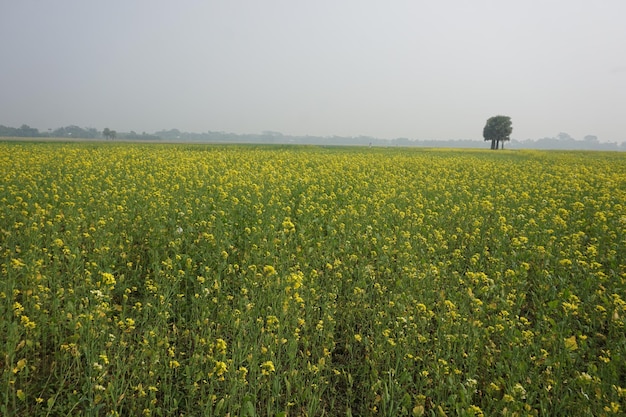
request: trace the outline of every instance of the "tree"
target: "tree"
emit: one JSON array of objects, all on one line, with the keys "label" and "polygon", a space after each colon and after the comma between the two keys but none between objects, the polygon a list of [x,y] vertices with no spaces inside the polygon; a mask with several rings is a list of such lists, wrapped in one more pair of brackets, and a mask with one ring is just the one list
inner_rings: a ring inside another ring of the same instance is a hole
[{"label": "tree", "polygon": [[82,138],[86,139],[91,138],[96,138],[98,134],[96,129],[90,128],[85,129],[75,125],[68,126],[62,127],[55,129],[51,134],[56,137],[65,137]]},{"label": "tree", "polygon": [[570,134],[564,132],[560,132],[557,136],[557,139],[560,141],[575,141],[575,139],[569,135]]},{"label": "tree", "polygon": [[34,128],[31,127],[25,124],[23,124],[16,132],[16,136],[23,137],[39,137],[40,135],[38,129]]},{"label": "tree", "polygon": [[110,130],[108,127],[103,130],[103,136],[107,139],[111,139],[111,140],[115,139],[116,135],[116,133],[114,130]]},{"label": "tree", "polygon": [[483,136],[485,141],[491,141],[491,149],[500,149],[500,142],[502,142],[502,148],[504,148],[504,141],[509,141],[512,130],[512,125],[511,118],[507,116],[498,115],[490,118],[487,121],[483,131]]}]

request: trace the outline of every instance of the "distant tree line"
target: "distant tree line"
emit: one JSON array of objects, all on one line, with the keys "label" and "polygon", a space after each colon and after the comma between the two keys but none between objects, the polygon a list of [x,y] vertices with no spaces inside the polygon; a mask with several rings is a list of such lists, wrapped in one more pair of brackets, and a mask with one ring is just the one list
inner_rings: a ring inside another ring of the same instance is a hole
[{"label": "distant tree line", "polygon": [[[264,132],[256,134],[239,134],[216,131],[211,131],[200,133],[185,132],[177,129],[157,131],[155,135],[168,142],[224,143],[275,144],[284,144],[317,145],[328,146],[332,145],[353,146],[398,147],[410,147],[483,148],[483,141],[472,139],[440,140],[415,140],[406,138],[384,139],[365,136],[350,137],[338,136],[298,136],[286,135],[276,132]],[[626,151],[626,142],[621,144],[614,142],[599,142],[597,137],[592,135],[585,136],[584,140],[576,140],[561,132],[556,138],[546,138],[535,140],[528,139],[522,141],[510,138],[510,125],[504,122],[503,133],[496,130],[495,134],[488,129],[488,140],[495,150],[499,140],[499,148],[506,140],[508,149],[566,149],[589,150],[615,150]]]},{"label": "distant tree line", "polygon": [[56,129],[50,133],[50,137],[65,137],[76,138],[95,139],[100,137],[100,133],[94,128],[90,128],[84,129],[74,125],[70,125],[72,126],[63,127]]},{"label": "distant tree line", "polygon": [[42,136],[37,128],[32,128],[24,123],[20,128],[8,127],[9,126],[0,125],[0,137],[38,137]]},{"label": "distant tree line", "polygon": [[58,128],[54,130],[49,130],[46,132],[41,132],[36,128],[31,127],[25,124],[18,128],[17,128],[0,125],[0,136],[3,137],[60,137],[92,139],[101,137],[100,133],[94,128],[83,128],[73,125]]},{"label": "distant tree line", "polygon": [[133,131],[129,132],[123,132],[119,133],[106,127],[102,132],[94,128],[83,128],[73,125],[62,127],[52,130],[41,132],[36,128],[23,124],[21,127],[17,128],[0,125],[0,137],[18,137],[39,138],[37,137],[91,139],[103,139],[146,140],[159,140],[160,138],[156,135],[145,133],[139,134]]},{"label": "distant tree line", "polygon": [[[44,137],[90,139],[108,139],[138,141],[153,141],[211,143],[289,144],[330,146],[334,145],[349,146],[407,147],[483,148],[483,141],[469,139],[447,140],[416,140],[405,138],[383,139],[366,136],[347,137],[343,136],[294,136],[271,131],[253,134],[240,134],[218,131],[211,131],[198,133],[181,131],[177,129],[163,130],[151,134],[144,132],[116,132],[108,128],[100,131],[94,128],[82,128],[72,125],[42,132],[25,124],[18,128],[0,125],[0,137]],[[576,140],[566,133],[560,133],[555,137],[550,138],[518,140],[510,138],[509,126],[505,123],[503,130],[499,132],[491,127],[483,130],[484,141],[490,141],[493,148],[507,140],[509,149],[542,149],[609,150],[626,151],[626,143],[600,142],[595,135],[586,135],[583,140]]]},{"label": "distant tree line", "polygon": [[586,135],[582,140],[578,140],[563,132],[561,132],[554,137],[546,137],[535,140],[531,139],[521,140],[516,140],[512,141],[512,147],[519,149],[573,150],[613,150],[626,151],[626,142],[619,143],[613,142],[600,142],[597,136],[593,135]]}]

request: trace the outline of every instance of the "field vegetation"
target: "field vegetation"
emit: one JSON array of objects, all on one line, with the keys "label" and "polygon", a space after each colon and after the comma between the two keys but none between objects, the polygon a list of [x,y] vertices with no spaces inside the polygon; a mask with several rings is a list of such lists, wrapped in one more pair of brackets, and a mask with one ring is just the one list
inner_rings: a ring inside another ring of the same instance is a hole
[{"label": "field vegetation", "polygon": [[626,156],[618,153],[407,149],[83,143],[0,143],[0,415],[11,416],[581,416],[623,415],[626,410]]}]

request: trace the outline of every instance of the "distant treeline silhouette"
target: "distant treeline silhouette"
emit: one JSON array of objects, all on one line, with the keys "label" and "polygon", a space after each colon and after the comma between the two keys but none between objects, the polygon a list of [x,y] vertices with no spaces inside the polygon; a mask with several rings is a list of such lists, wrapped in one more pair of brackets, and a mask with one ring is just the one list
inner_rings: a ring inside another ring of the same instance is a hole
[{"label": "distant treeline silhouette", "polygon": [[[343,136],[296,136],[283,134],[279,132],[269,131],[253,134],[240,134],[217,131],[209,131],[201,133],[183,132],[177,129],[157,131],[151,134],[144,132],[139,134],[134,131],[116,133],[116,140],[208,143],[292,144],[313,145],[334,145],[392,147],[439,147],[462,148],[485,148],[485,142],[481,139],[435,140],[417,140],[405,138],[383,139],[366,136],[347,137]],[[565,133],[560,133],[555,137],[534,140],[530,139],[522,140],[511,139],[507,145],[507,149],[543,149],[588,150],[626,151],[626,142],[621,143],[613,142],[600,142],[596,136],[591,135],[585,136],[584,140],[577,140]],[[45,138],[105,139],[103,132],[93,128],[83,128],[73,125],[41,132],[36,128],[24,124],[18,128],[0,125],[0,137]]]}]

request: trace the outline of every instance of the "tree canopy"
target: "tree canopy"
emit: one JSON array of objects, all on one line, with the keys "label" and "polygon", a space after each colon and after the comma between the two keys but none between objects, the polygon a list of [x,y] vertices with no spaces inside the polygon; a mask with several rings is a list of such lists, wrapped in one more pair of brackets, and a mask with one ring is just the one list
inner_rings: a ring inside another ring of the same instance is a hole
[{"label": "tree canopy", "polygon": [[504,146],[504,141],[509,141],[512,130],[511,117],[500,115],[489,117],[483,130],[483,136],[485,141],[491,141],[491,149],[500,149],[500,142],[502,142],[502,149]]},{"label": "tree canopy", "polygon": [[112,140],[116,138],[117,132],[114,130],[110,130],[108,127],[103,130],[103,135],[105,138],[106,139],[112,139]]}]

